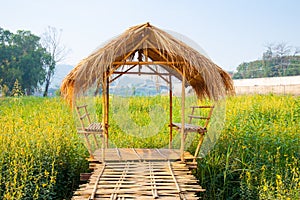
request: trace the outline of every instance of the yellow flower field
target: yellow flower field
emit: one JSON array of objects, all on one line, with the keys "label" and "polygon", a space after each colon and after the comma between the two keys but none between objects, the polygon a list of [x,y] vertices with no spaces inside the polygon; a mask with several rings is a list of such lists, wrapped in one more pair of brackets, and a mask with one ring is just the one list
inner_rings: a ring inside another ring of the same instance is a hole
[{"label": "yellow flower field", "polygon": [[[300,199],[300,97],[267,95],[229,97],[226,101],[226,112],[224,125],[220,132],[220,138],[212,150],[203,158],[198,160],[198,169],[193,172],[206,192],[199,194],[203,199]],[[88,171],[88,164],[85,159],[88,155],[82,139],[76,134],[76,121],[72,112],[67,105],[58,98],[46,98],[25,97],[21,98],[0,98],[0,199],[69,199],[74,189],[78,184],[79,174]],[[142,97],[110,98],[110,145],[118,147],[136,147],[159,148],[168,146],[168,122],[169,118],[168,109],[168,97]],[[180,121],[180,99],[174,97],[173,106],[173,121]],[[90,99],[96,105],[90,108],[101,119],[101,98]],[[187,115],[189,106],[198,102],[193,98],[187,98]],[[188,148],[193,151],[195,147],[192,143]]]},{"label": "yellow flower field", "polygon": [[72,114],[64,102],[57,99],[32,98],[16,98],[0,99],[0,195],[0,199],[60,199],[67,198],[71,193],[79,179],[79,173],[87,169],[88,165],[85,159],[87,155],[85,149],[77,135]]}]

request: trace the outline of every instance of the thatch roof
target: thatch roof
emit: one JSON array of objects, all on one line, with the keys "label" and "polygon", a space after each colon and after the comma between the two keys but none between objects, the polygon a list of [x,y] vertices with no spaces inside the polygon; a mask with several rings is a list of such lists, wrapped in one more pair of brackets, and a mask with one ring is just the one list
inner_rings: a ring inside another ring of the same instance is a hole
[{"label": "thatch roof", "polygon": [[[63,81],[61,88],[61,95],[70,101],[78,95],[86,91],[95,84],[103,83],[105,76],[105,72],[109,76],[125,64],[132,63],[149,64],[155,64],[159,65],[167,71],[181,80],[184,73],[186,82],[192,86],[199,98],[207,97],[213,99],[218,99],[223,96],[234,91],[232,80],[229,75],[209,59],[194,49],[162,30],[147,23],[146,24],[138,25],[130,28],[122,34],[115,38],[83,60],[67,75]],[[137,58],[138,54],[138,61],[134,62]]]}]

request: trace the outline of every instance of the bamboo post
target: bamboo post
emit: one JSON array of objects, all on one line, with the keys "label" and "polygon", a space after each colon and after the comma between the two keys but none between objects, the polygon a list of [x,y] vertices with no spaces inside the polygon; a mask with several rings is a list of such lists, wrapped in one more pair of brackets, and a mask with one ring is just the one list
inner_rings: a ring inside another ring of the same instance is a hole
[{"label": "bamboo post", "polygon": [[[145,61],[148,62],[148,51],[147,47],[148,49],[147,45],[147,41],[146,39],[143,43],[143,52],[145,57]],[[147,35],[147,33],[144,34]]]},{"label": "bamboo post", "polygon": [[106,139],[107,139],[106,143],[106,147],[108,148],[108,144],[109,134],[108,130],[109,126],[109,78],[106,74],[106,89],[107,87],[106,94],[106,106],[107,104],[106,109],[106,128],[105,126],[106,132]]},{"label": "bamboo post", "polygon": [[170,114],[169,118],[170,122],[170,126],[168,127],[170,127],[169,134],[170,132],[169,139],[169,149],[173,148],[172,147],[172,141],[173,137],[172,132],[172,82],[171,78],[172,78],[170,74],[169,79],[169,102],[170,100],[169,105],[170,103],[169,107],[170,113],[168,114]]},{"label": "bamboo post", "polygon": [[107,122],[107,74],[108,73],[104,72],[103,82],[102,87],[103,87],[102,94],[102,100],[103,104],[102,109],[102,115],[103,113],[102,122],[103,128],[105,140],[106,143],[105,146],[108,147],[108,139]]},{"label": "bamboo post", "polygon": [[182,106],[181,115],[181,121],[182,125],[181,130],[181,140],[180,153],[181,161],[183,162],[185,161],[184,156],[184,140],[185,118],[185,71],[186,70],[182,69],[183,73],[182,74],[182,98],[181,105],[182,103],[181,108]]}]

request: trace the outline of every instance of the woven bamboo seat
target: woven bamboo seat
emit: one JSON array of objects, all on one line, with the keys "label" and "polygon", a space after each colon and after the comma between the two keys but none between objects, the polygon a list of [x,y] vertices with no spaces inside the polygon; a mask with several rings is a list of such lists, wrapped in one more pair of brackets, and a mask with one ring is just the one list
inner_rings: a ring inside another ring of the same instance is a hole
[{"label": "woven bamboo seat", "polygon": [[96,122],[89,124],[87,128],[85,128],[85,131],[92,132],[102,132],[103,131],[102,126],[102,124],[100,123],[94,123]]},{"label": "woven bamboo seat", "polygon": [[[191,115],[187,116],[189,117],[189,122],[185,124],[184,125],[184,141],[186,138],[188,133],[191,132],[196,132],[200,134],[199,141],[194,155],[193,162],[196,162],[196,159],[200,150],[204,137],[205,133],[207,132],[207,128],[210,121],[214,106],[191,106],[192,112],[191,111]],[[172,127],[175,127],[176,129],[181,131],[182,127],[182,123],[172,123]],[[203,115],[196,115],[196,109],[199,109],[200,111],[204,109],[208,109],[208,112],[201,112],[199,113]],[[200,125],[201,124],[194,124],[192,123],[193,119],[201,121],[202,119],[203,123]]]},{"label": "woven bamboo seat", "polygon": [[[185,132],[194,132],[203,133],[207,131],[207,129],[203,127],[197,125],[191,124],[185,124]],[[173,123],[173,126],[178,127],[178,129],[181,129],[182,125],[181,123]]]}]

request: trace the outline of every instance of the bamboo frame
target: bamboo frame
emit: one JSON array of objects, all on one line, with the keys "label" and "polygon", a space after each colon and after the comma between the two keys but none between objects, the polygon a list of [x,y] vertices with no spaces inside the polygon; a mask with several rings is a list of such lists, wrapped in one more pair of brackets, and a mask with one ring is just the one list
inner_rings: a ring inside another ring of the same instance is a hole
[{"label": "bamboo frame", "polygon": [[103,130],[105,139],[105,147],[108,148],[108,108],[109,104],[108,99],[108,80],[107,74],[108,73],[104,72],[104,77],[102,87],[102,100],[103,104],[102,109],[103,118],[102,116],[103,122],[102,121],[103,126]]},{"label": "bamboo frame", "polygon": [[182,100],[181,104],[182,108],[181,113],[181,121],[182,127],[180,135],[181,133],[181,144],[180,148],[181,160],[183,162],[185,161],[184,154],[184,145],[185,147],[184,143],[185,143],[184,139],[184,135],[185,119],[185,71],[186,70],[182,69]]},{"label": "bamboo frame", "polygon": [[116,61],[111,63],[114,65],[180,65],[187,64],[186,62],[182,62],[181,60],[181,62],[171,61],[147,61],[149,62],[143,61]]},{"label": "bamboo frame", "polygon": [[[129,68],[123,72],[119,74],[119,75],[115,77],[111,80],[110,79],[110,83],[117,79],[123,75],[128,73],[131,69],[132,69],[137,65],[133,65],[133,66]],[[113,74],[118,74],[115,72],[113,72]]]},{"label": "bamboo frame", "polygon": [[[113,74],[117,74],[122,75],[126,74],[137,75],[157,75],[159,76],[164,80],[168,83],[168,82],[169,81],[164,78],[160,76],[166,75],[164,76],[167,76],[171,74],[169,73],[161,73],[155,72],[157,73],[147,72],[140,72],[142,71],[138,72],[122,72],[116,71],[118,72],[114,72]],[[150,67],[149,69],[151,69]]]},{"label": "bamboo frame", "polygon": [[169,149],[171,149],[173,145],[172,146],[173,135],[172,130],[173,130],[172,126],[172,122],[173,118],[172,120],[173,110],[173,103],[172,96],[173,98],[172,89],[172,77],[170,74],[169,79],[169,111],[170,109],[169,113],[170,117],[169,115],[169,121],[170,125],[169,123],[170,128],[169,133]]},{"label": "bamboo frame", "polygon": [[108,144],[109,134],[108,130],[109,126],[109,78],[106,74],[106,88],[107,86],[106,95],[106,102],[107,106],[106,107],[106,123],[105,127],[106,133],[106,146],[108,149]]},{"label": "bamboo frame", "polygon": [[158,72],[154,69],[152,68],[148,65],[146,65],[148,69],[149,69],[154,72],[154,75],[157,75],[161,78],[166,82],[169,83],[169,81],[164,77],[162,76],[165,75],[167,76],[171,74],[169,73],[162,73]]}]

